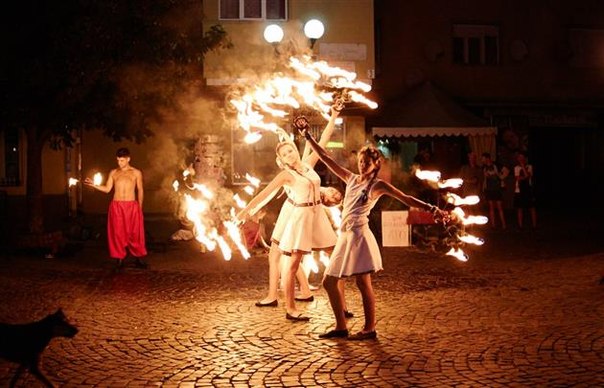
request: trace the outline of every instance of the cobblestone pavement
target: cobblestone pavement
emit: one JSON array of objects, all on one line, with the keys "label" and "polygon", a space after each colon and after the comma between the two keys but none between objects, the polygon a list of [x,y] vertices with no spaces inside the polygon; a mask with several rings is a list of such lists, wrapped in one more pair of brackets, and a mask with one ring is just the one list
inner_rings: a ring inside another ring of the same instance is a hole
[{"label": "cobblestone pavement", "polygon": [[[542,231],[489,233],[484,247],[471,250],[469,263],[412,248],[384,248],[384,271],[373,278],[377,297],[378,339],[374,341],[319,340],[317,336],[329,329],[333,323],[324,289],[315,291],[315,302],[300,304],[312,318],[309,323],[286,322],[284,307],[257,309],[252,303],[266,292],[267,258],[258,255],[246,261],[236,256],[228,263],[216,254],[201,254],[193,242],[173,244],[150,255],[151,270],[129,268],[115,275],[106,259],[104,241],[87,242],[71,257],[47,259],[31,255],[2,254],[0,262],[0,321],[13,323],[37,320],[61,306],[80,331],[74,339],[54,339],[43,355],[42,368],[51,380],[64,387],[221,386],[345,386],[424,386],[499,386],[604,386],[604,287],[597,283],[604,270],[604,248],[592,230],[569,228],[556,229],[546,226]],[[346,293],[350,309],[357,315],[348,322],[352,333],[363,328],[362,305],[353,281],[348,281]],[[6,387],[17,365],[0,360],[0,385]],[[27,373],[17,386],[36,387],[41,384]],[[311,276],[312,282],[319,283],[318,275]]]}]

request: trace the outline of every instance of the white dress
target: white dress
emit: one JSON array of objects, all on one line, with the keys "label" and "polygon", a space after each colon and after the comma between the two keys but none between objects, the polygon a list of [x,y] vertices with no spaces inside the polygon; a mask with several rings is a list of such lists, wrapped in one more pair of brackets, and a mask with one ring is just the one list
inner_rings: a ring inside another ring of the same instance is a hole
[{"label": "white dress", "polygon": [[291,200],[290,202],[289,188],[285,186],[285,192],[287,199],[283,203],[281,208],[272,233],[270,241],[278,245],[281,239],[282,234],[290,216],[290,214],[294,207]]},{"label": "white dress", "polygon": [[368,225],[368,216],[371,210],[375,205],[378,199],[362,201],[364,190],[368,196],[371,189],[370,182],[359,183],[360,175],[352,174],[348,181],[343,202],[342,223],[341,232],[324,274],[339,278],[375,272],[382,270],[382,259],[377,242]]},{"label": "white dress", "polygon": [[334,247],[337,238],[326,213],[321,203],[320,190],[320,176],[309,166],[304,163],[301,171],[288,170],[294,178],[294,183],[290,186],[286,186],[288,197],[279,216],[271,239],[277,243],[280,250],[285,254],[300,253],[307,254],[314,250],[326,250]]}]

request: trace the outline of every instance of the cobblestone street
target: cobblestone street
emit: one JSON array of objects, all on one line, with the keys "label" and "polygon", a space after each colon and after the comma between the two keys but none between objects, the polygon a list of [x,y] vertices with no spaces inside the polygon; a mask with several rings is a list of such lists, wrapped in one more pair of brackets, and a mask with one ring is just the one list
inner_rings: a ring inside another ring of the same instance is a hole
[{"label": "cobblestone street", "polygon": [[[384,248],[384,271],[373,277],[377,297],[378,339],[374,341],[321,340],[316,337],[332,327],[333,321],[325,290],[317,289],[313,303],[298,303],[311,317],[310,323],[287,322],[282,298],[278,308],[258,308],[253,305],[266,291],[268,267],[265,255],[254,256],[247,261],[236,255],[229,263],[216,254],[201,254],[193,241],[168,244],[166,250],[150,253],[148,270],[127,267],[122,273],[114,273],[106,257],[105,240],[87,241],[73,256],[51,259],[30,255],[2,254],[0,262],[0,322],[17,323],[37,320],[61,307],[80,331],[73,339],[54,339],[43,355],[42,369],[55,384],[66,387],[209,386],[382,386],[476,386],[574,386],[587,387],[604,386],[604,286],[597,283],[604,270],[604,248],[588,227],[571,232],[546,226],[536,231],[488,233],[486,246],[470,250],[470,261],[462,264],[455,259],[411,248]],[[349,306],[356,316],[348,322],[352,333],[363,328],[362,305],[354,281],[348,280],[346,293]],[[17,365],[0,360],[0,385],[7,386]],[[22,387],[42,386],[27,372],[17,383]],[[320,284],[318,276],[311,276],[312,284]]]}]

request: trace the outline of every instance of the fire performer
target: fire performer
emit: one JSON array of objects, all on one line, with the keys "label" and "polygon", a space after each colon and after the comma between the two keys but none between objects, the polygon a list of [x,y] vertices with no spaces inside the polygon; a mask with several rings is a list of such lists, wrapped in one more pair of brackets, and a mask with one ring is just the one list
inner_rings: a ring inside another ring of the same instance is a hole
[{"label": "fire performer", "polygon": [[[373,339],[377,337],[376,330],[375,298],[370,274],[382,270],[382,261],[377,242],[368,225],[368,214],[382,195],[387,195],[409,206],[427,209],[437,218],[445,218],[445,213],[436,207],[404,193],[385,181],[377,178],[380,169],[382,157],[380,152],[372,146],[365,146],[359,152],[357,157],[358,175],[339,165],[311,135],[307,130],[302,130],[303,134],[312,148],[331,171],[346,183],[346,191],[344,195],[341,232],[325,272],[323,283],[328,295],[336,321],[335,329],[320,335],[319,338],[346,338],[353,340]],[[354,275],[362,297],[365,320],[363,330],[349,337],[346,321],[342,290],[344,278]]]},{"label": "fire performer", "polygon": [[[291,141],[286,139],[279,142],[276,149],[277,164],[284,169],[259,193],[247,205],[236,217],[244,221],[260,205],[266,202],[274,192],[284,187],[288,197],[281,210],[271,238],[271,248],[269,254],[269,295],[265,300],[258,302],[256,306],[277,306],[279,271],[279,262],[282,254],[290,257],[289,264],[283,276],[286,301],[286,319],[294,321],[306,321],[310,318],[303,315],[296,308],[295,300],[312,301],[312,296],[305,298],[295,298],[295,279],[297,273],[303,273],[299,267],[303,255],[315,250],[331,251],[335,245],[336,237],[329,220],[321,205],[320,178],[313,168],[318,160],[317,154],[306,149],[301,158],[296,145]],[[322,133],[320,141],[322,145],[326,145],[334,130],[336,118],[343,107],[341,103],[336,103],[331,109],[331,115],[328,123]],[[298,276],[302,293],[305,287],[311,293],[305,276]],[[308,125],[306,118],[297,118],[293,125]]]},{"label": "fire performer", "polygon": [[128,252],[136,258],[135,265],[140,268],[149,268],[144,258],[147,254],[145,243],[144,223],[142,210],[144,194],[142,172],[130,165],[130,151],[126,148],[119,148],[116,153],[118,168],[111,170],[105,185],[96,184],[89,178],[85,179],[84,184],[107,194],[114,190],[113,199],[109,205],[107,227],[109,254],[111,258],[116,260],[117,270],[121,269],[125,258]]}]

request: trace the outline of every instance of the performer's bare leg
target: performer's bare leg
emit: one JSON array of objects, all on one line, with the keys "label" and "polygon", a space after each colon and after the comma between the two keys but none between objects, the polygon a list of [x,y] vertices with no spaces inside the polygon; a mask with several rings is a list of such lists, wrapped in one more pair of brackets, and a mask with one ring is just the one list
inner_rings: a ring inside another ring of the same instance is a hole
[{"label": "performer's bare leg", "polygon": [[295,302],[295,283],[296,273],[300,264],[302,257],[302,253],[295,252],[297,253],[292,253],[291,257],[289,258],[289,262],[283,274],[284,278],[284,287],[286,303],[286,307],[287,313],[291,316],[296,317],[300,315],[300,312],[297,310]]},{"label": "performer's bare leg", "polygon": [[361,293],[362,297],[365,320],[365,324],[362,331],[366,333],[369,332],[375,331],[376,320],[375,311],[375,304],[376,302],[371,280],[371,274],[364,274],[362,275],[356,275],[356,283]]},{"label": "performer's bare leg", "polygon": [[269,287],[267,297],[260,301],[261,304],[267,304],[272,302],[278,299],[278,291],[280,275],[280,266],[281,252],[278,247],[275,243],[271,243],[268,257],[269,265]]},{"label": "performer's bare leg", "polygon": [[347,329],[345,314],[345,306],[343,296],[343,287],[344,281],[338,278],[332,276],[326,275],[323,280],[323,285],[328,294],[329,299],[334,315],[336,322],[336,326],[334,330],[343,330]]},{"label": "performer's bare leg", "polygon": [[301,298],[310,298],[312,295],[309,284],[308,277],[301,266],[299,266],[297,271],[296,274],[296,278],[298,282],[299,288],[300,293],[298,297]]}]

